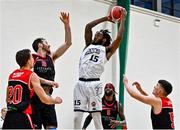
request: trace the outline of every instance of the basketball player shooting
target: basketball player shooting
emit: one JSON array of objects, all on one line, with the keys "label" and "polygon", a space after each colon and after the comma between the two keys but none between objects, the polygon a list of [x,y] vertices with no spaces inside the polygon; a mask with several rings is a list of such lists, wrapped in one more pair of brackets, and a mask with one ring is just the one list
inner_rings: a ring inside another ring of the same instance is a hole
[{"label": "basketball player shooting", "polygon": [[119,46],[121,42],[123,36],[125,19],[126,15],[126,11],[125,9],[121,7],[120,11],[121,15],[121,17],[119,21],[120,25],[117,35],[115,39],[111,45],[111,37],[108,30],[101,30],[96,32],[93,40],[92,37],[93,35],[92,28],[101,23],[107,21],[112,22],[113,20],[111,14],[108,16],[103,17],[93,21],[87,24],[85,28],[85,42],[86,44],[79,61],[79,79],[76,84],[74,90],[74,113],[75,111],[74,120],[74,129],[81,129],[81,123],[83,115],[83,112],[87,112],[92,113],[92,117],[94,121],[95,128],[98,129],[102,129],[101,115],[102,107],[101,95],[102,93],[102,83],[100,80],[100,78],[104,70],[104,66],[105,64],[111,57],[115,52]]}]

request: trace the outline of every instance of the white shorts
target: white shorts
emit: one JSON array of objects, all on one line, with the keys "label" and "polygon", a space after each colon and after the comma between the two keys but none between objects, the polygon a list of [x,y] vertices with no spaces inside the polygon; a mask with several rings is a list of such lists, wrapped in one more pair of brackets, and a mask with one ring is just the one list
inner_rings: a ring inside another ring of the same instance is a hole
[{"label": "white shorts", "polygon": [[103,84],[99,81],[86,81],[88,82],[82,81],[78,81],[75,86],[74,91],[74,111],[92,112],[102,111],[102,88]]}]

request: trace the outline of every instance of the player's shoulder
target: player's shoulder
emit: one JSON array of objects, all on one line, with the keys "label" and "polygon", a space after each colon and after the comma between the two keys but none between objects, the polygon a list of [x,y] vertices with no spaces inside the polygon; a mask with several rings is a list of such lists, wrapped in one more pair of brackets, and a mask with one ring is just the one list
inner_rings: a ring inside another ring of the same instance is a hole
[{"label": "player's shoulder", "polygon": [[31,80],[32,78],[32,80],[39,79],[39,76],[34,72],[32,72]]},{"label": "player's shoulder", "polygon": [[34,57],[38,57],[39,55],[35,53],[32,53],[33,58]]}]

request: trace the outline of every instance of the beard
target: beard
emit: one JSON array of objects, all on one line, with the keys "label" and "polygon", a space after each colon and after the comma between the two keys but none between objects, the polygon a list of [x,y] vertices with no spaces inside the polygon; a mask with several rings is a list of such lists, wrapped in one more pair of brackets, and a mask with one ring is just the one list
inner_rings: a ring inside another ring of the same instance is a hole
[{"label": "beard", "polygon": [[103,41],[101,40],[93,40],[92,44],[95,45],[103,45]]},{"label": "beard", "polygon": [[41,48],[46,51],[49,56],[51,53],[50,49],[48,48],[49,49],[45,48]]},{"label": "beard", "polygon": [[105,95],[107,96],[111,96],[113,93],[113,91],[111,90],[105,90]]}]

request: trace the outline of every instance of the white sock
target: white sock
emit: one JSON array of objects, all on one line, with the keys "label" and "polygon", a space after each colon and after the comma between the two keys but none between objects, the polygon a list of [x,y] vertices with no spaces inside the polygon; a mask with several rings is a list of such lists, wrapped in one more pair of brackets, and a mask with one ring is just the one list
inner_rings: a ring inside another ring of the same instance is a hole
[{"label": "white sock", "polygon": [[83,112],[75,112],[74,115],[74,129],[82,129],[81,125],[83,114]]},{"label": "white sock", "polygon": [[98,129],[102,130],[103,129],[102,125],[101,116],[101,112],[94,112],[93,114],[92,112],[92,117],[94,121],[95,128]]}]

